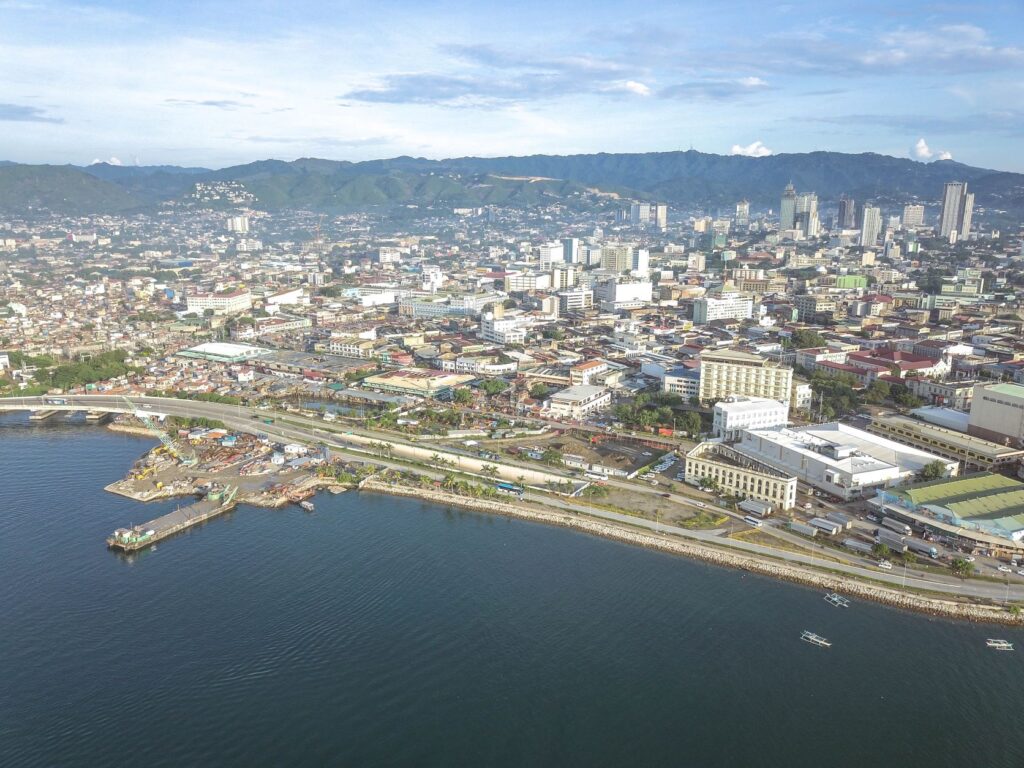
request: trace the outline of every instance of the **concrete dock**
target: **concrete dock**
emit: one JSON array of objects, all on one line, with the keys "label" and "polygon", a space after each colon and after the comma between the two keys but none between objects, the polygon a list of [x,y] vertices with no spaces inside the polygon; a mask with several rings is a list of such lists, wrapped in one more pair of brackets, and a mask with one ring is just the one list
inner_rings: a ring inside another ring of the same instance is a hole
[{"label": "concrete dock", "polygon": [[58,410],[36,410],[31,412],[30,417],[30,421],[42,421],[50,418],[54,416],[58,413]]},{"label": "concrete dock", "polygon": [[108,548],[125,552],[135,552],[146,548],[162,540],[193,526],[213,518],[236,507],[233,491],[215,500],[205,499],[190,505],[179,508],[167,514],[143,524],[127,528],[117,529],[106,541]]}]

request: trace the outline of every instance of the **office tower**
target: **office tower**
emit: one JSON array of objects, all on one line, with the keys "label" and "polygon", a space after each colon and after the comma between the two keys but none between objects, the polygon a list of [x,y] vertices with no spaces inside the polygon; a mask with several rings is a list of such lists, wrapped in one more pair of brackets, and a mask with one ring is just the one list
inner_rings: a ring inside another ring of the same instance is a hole
[{"label": "office tower", "polygon": [[737,227],[745,227],[749,226],[749,202],[745,200],[736,203],[735,216],[735,223]]},{"label": "office tower", "polygon": [[667,204],[659,203],[652,206],[652,216],[653,222],[659,230],[663,231],[667,228],[668,208]]},{"label": "office tower", "polygon": [[819,233],[820,227],[817,206],[817,197],[815,193],[797,195],[795,206],[794,226],[800,229],[806,237],[816,237]]},{"label": "office tower", "polygon": [[633,226],[644,226],[649,223],[651,216],[651,205],[647,203],[632,203],[630,211],[630,224]]},{"label": "office tower", "polygon": [[947,182],[944,187],[943,201],[939,224],[939,236],[947,238],[952,242],[958,239],[965,239],[969,234],[973,212],[974,194],[967,192],[967,182]]},{"label": "office tower", "polygon": [[567,263],[574,264],[580,262],[580,242],[578,238],[562,238],[563,260]]},{"label": "office tower", "polygon": [[797,196],[792,182],[790,182],[785,189],[782,196],[780,208],[780,231],[789,230],[794,228],[796,209],[796,202]]},{"label": "office tower", "polygon": [[616,272],[620,272],[630,271],[633,266],[633,247],[626,245],[606,245],[601,248],[600,264],[602,269],[610,270]]},{"label": "office tower", "polygon": [[837,224],[840,229],[853,229],[855,226],[855,200],[842,195],[839,201]]},{"label": "office tower", "polygon": [[909,204],[904,206],[902,220],[902,224],[904,228],[915,227],[920,227],[924,225],[924,206],[919,204]]},{"label": "office tower", "polygon": [[863,222],[861,228],[861,237],[860,244],[863,246],[874,246],[877,242],[882,226],[881,213],[879,208],[871,205],[865,205],[863,209]]},{"label": "office tower", "polygon": [[631,271],[636,275],[645,276],[650,272],[650,258],[648,249],[637,249],[632,256],[632,267]]},{"label": "office tower", "polygon": [[552,264],[557,263],[561,263],[565,261],[562,243],[555,241],[542,245],[538,248],[539,264],[541,270],[548,270],[552,268]]}]

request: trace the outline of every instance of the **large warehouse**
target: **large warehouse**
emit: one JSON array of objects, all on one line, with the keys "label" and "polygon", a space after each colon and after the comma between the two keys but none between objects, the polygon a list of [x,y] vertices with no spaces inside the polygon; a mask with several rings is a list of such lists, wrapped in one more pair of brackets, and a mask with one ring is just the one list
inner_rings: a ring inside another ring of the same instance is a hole
[{"label": "large warehouse", "polygon": [[848,500],[872,494],[874,489],[895,485],[913,478],[923,467],[935,461],[944,463],[948,475],[957,475],[958,463],[912,447],[907,446],[841,423],[828,423],[798,428],[787,428],[744,430],[738,447],[741,451],[832,495]]}]

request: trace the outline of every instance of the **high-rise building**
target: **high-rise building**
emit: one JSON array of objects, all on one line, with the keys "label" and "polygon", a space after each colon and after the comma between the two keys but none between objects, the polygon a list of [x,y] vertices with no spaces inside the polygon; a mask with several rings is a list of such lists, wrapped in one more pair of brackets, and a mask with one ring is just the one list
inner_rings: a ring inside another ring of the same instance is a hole
[{"label": "high-rise building", "polygon": [[565,260],[564,255],[563,244],[559,242],[556,241],[539,246],[538,251],[539,261],[541,270],[547,270],[551,269],[554,263],[563,263]]},{"label": "high-rise building", "polygon": [[791,181],[786,187],[781,198],[780,211],[780,231],[789,230],[794,228],[796,209],[796,201],[797,197],[795,189]]},{"label": "high-rise building", "polygon": [[904,206],[902,220],[902,224],[904,228],[916,227],[920,227],[924,225],[924,219],[925,209],[923,205],[917,204],[909,204]]},{"label": "high-rise building", "polygon": [[878,207],[870,205],[865,205],[863,211],[863,220],[861,228],[861,233],[860,244],[863,246],[872,246],[876,245],[882,228],[881,211]]},{"label": "high-rise building", "polygon": [[749,226],[749,202],[746,200],[742,200],[736,204],[735,215],[735,223],[737,227],[745,227]]},{"label": "high-rise building", "polygon": [[623,272],[630,271],[633,267],[633,247],[626,245],[606,245],[601,248],[600,264],[602,269],[606,269],[616,272]]},{"label": "high-rise building", "polygon": [[695,325],[701,325],[718,319],[751,319],[753,312],[753,301],[749,296],[745,296],[735,293],[723,293],[720,297],[706,296],[694,300],[693,309],[693,321]]},{"label": "high-rise building", "polygon": [[842,229],[853,229],[855,226],[855,200],[844,195],[839,199],[837,222],[838,227]]},{"label": "high-rise building", "polygon": [[794,226],[800,229],[806,237],[816,237],[819,233],[820,227],[818,213],[817,197],[815,193],[805,193],[797,196],[795,205]]},{"label": "high-rise building", "polygon": [[632,227],[641,227],[654,226],[664,231],[667,227],[668,205],[663,203],[632,203],[629,213],[629,220]]},{"label": "high-rise building", "polygon": [[630,224],[633,226],[645,226],[650,222],[651,214],[651,205],[648,203],[632,203],[630,211]]},{"label": "high-rise building", "polygon": [[733,395],[739,395],[770,398],[787,404],[791,401],[793,369],[769,361],[756,355],[735,350],[703,352],[700,357],[700,379],[698,397],[703,401],[720,400]]},{"label": "high-rise building", "polygon": [[967,182],[947,182],[944,187],[943,202],[939,223],[939,236],[947,238],[952,242],[958,239],[966,239],[969,234],[973,212],[974,194],[967,192]]},{"label": "high-rise building", "polygon": [[247,216],[234,216],[227,219],[227,229],[232,232],[241,233],[249,233],[249,220]]},{"label": "high-rise building", "polygon": [[580,262],[580,242],[578,238],[562,238],[563,259],[566,263],[575,264]]}]

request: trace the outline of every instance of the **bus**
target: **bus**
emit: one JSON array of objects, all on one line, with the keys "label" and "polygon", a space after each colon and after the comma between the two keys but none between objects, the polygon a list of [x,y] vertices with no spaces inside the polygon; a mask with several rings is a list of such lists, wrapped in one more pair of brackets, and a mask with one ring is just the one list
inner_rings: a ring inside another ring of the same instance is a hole
[{"label": "bus", "polygon": [[495,487],[498,492],[516,495],[517,496],[522,497],[524,493],[524,489],[522,486],[506,482],[496,483]]},{"label": "bus", "polygon": [[748,515],[743,518],[743,521],[756,528],[759,528],[763,526],[763,520],[760,519],[751,515]]}]

